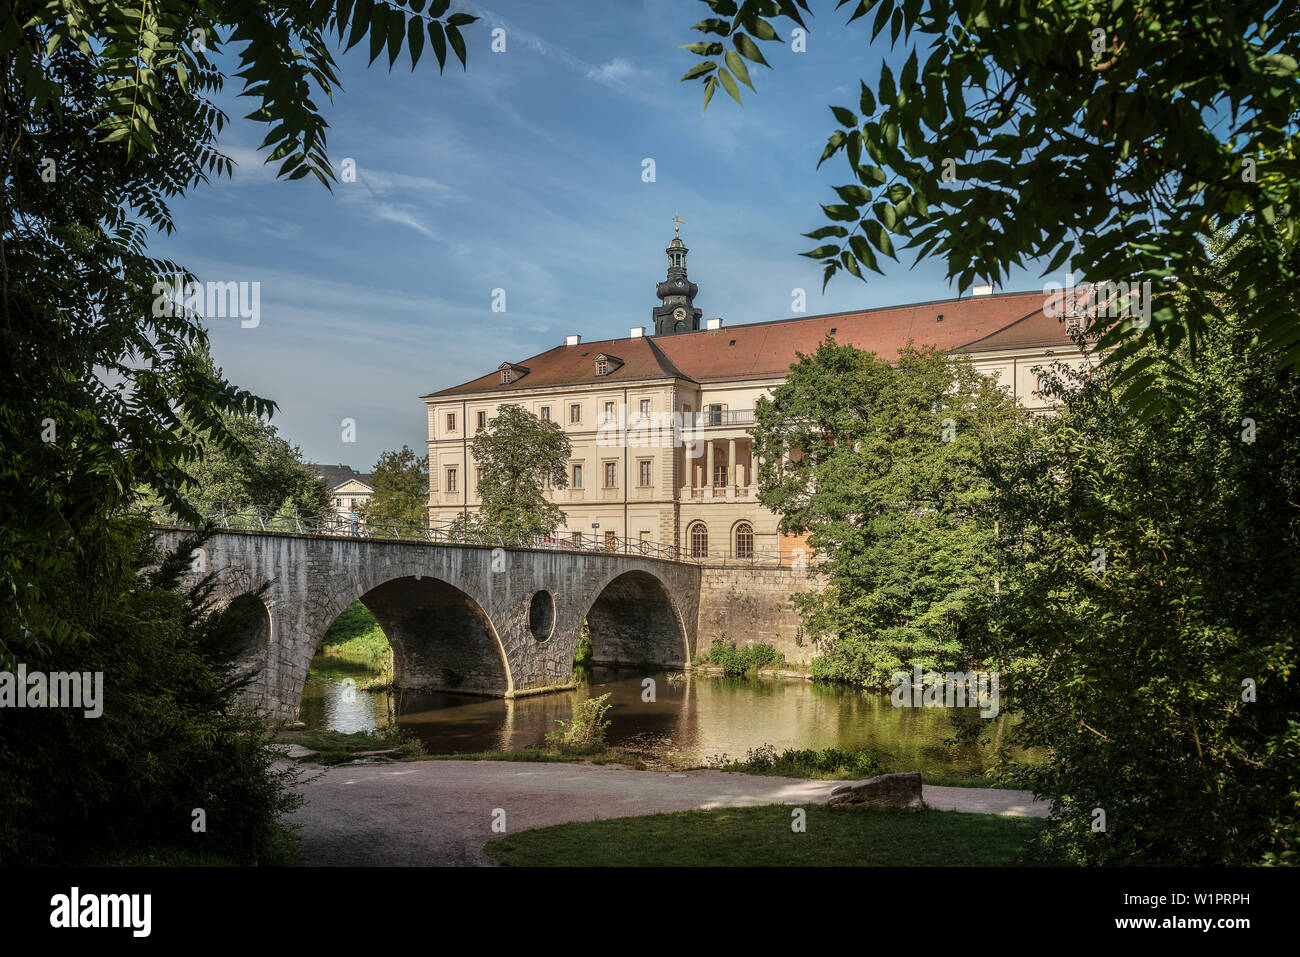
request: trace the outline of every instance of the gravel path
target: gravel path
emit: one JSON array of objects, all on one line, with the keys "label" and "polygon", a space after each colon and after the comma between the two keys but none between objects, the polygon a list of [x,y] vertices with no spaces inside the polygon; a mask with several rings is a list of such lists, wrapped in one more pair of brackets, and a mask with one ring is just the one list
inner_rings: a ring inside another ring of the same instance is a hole
[{"label": "gravel path", "polygon": [[[501,808],[509,832],[568,822],[694,809],[775,804],[825,804],[832,789],[845,782],[767,777],[707,770],[674,773],[632,770],[586,764],[435,760],[393,764],[347,765],[326,769],[305,765],[298,789],[308,800],[289,820],[301,826],[301,865],[487,865],[483,844],[495,836],[491,824]],[[1039,817],[1047,815],[1047,803],[1034,801],[1028,791],[923,786],[926,803],[939,809]]]}]

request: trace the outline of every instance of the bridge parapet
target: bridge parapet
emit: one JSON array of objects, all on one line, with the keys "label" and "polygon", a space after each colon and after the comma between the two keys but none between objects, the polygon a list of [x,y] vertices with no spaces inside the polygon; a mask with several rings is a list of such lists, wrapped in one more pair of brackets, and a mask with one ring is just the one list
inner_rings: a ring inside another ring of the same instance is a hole
[{"label": "bridge parapet", "polygon": [[[253,656],[260,670],[249,690],[249,702],[278,718],[296,717],[309,664],[331,622],[355,600],[363,601],[375,616],[394,650],[395,680],[399,686],[506,696],[568,684],[581,623],[590,619],[594,644],[606,660],[685,667],[695,652],[701,569],[694,563],[616,550],[411,540],[335,533],[316,525],[306,530],[225,527],[217,528],[196,558],[193,574],[215,573],[218,599],[228,601],[269,582],[266,600],[270,639],[260,629]],[[162,545],[173,548],[194,528],[171,524],[155,526]]]}]

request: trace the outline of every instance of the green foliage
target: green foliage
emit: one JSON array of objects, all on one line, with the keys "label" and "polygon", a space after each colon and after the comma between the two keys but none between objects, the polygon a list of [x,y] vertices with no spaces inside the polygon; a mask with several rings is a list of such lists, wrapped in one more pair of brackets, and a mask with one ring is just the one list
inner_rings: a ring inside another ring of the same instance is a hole
[{"label": "green foliage", "polygon": [[287,516],[320,516],[329,510],[329,495],[323,484],[312,475],[303,461],[300,449],[279,436],[276,428],[264,419],[247,415],[222,414],[223,429],[239,446],[229,451],[213,442],[203,442],[203,456],[188,469],[194,483],[189,492],[194,498],[231,507],[262,506]]},{"label": "green foliage", "polygon": [[[1105,361],[1128,376],[1115,380],[1130,410],[1151,417],[1165,400],[1190,397],[1193,386],[1180,344],[1198,341],[1231,314],[1258,338],[1270,361],[1286,371],[1300,368],[1300,330],[1285,294],[1300,279],[1300,180],[1296,118],[1300,113],[1300,12],[1291,4],[1242,5],[1238,0],[1161,0],[1156,2],[1065,0],[1048,4],[948,2],[944,0],[839,0],[852,22],[870,14],[872,39],[885,32],[906,54],[898,74],[881,62],[877,82],[861,84],[857,107],[831,106],[835,123],[820,161],[843,155],[851,179],[822,210],[827,223],[804,235],[824,242],[804,255],[822,262],[826,282],[841,270],[860,278],[903,250],[940,258],[963,291],[977,281],[1000,282],[1025,262],[1047,261],[1049,273],[1066,264],[1089,279],[1150,283],[1156,299],[1147,329],[1122,316],[1098,315],[1102,346],[1122,346]],[[804,27],[805,0],[702,0],[715,15],[692,28],[714,36],[685,48],[705,59],[682,78],[702,81],[706,107],[719,82],[740,100],[717,57],[766,65],[755,41],[782,43],[772,19]],[[1209,238],[1229,226],[1247,238],[1230,276],[1205,277]],[[1144,342],[1160,345],[1138,364],[1126,362]],[[1169,291],[1196,273],[1201,281],[1174,297]]]},{"label": "green foliage", "polygon": [[[0,670],[13,672],[20,662],[31,672],[103,672],[103,714],[96,719],[70,708],[7,709],[0,725],[0,807],[0,861],[7,863],[75,863],[132,847],[171,847],[246,863],[265,860],[282,841],[282,816],[301,802],[286,790],[293,773],[273,771],[267,733],[259,717],[235,704],[245,680],[236,674],[235,661],[244,650],[248,623],[241,612],[256,600],[218,610],[211,605],[211,576],[187,590],[178,584],[203,533],[184,541],[174,553],[161,554],[140,524],[113,522],[105,544],[114,550],[98,576],[76,580],[50,597],[62,617],[97,637],[93,642],[13,648],[0,657]],[[205,809],[207,833],[193,833],[191,811]]]},{"label": "green foliage", "polygon": [[392,652],[388,639],[367,607],[361,601],[355,601],[332,622],[321,641],[319,653],[356,661],[375,666],[386,671],[391,664]]},{"label": "green foliage", "polygon": [[725,754],[711,761],[709,766],[722,770],[776,776],[810,778],[855,779],[872,777],[889,771],[889,767],[875,753],[831,748],[820,751],[809,749],[785,749],[779,755],[772,744],[764,744],[757,748],[748,750],[745,761],[731,761]]},{"label": "green foliage", "polygon": [[765,643],[757,643],[737,647],[733,641],[728,641],[724,636],[713,639],[706,661],[722,669],[725,674],[738,675],[757,670],[771,664],[783,664],[783,658],[772,645]]},{"label": "green foliage", "polygon": [[485,535],[510,539],[553,535],[565,519],[562,510],[544,497],[543,489],[544,479],[557,489],[567,488],[566,464],[571,452],[571,444],[559,423],[544,421],[517,405],[506,404],[499,407],[495,416],[468,442],[471,455],[482,476],[477,486],[480,504],[477,514],[466,523]]},{"label": "green foliage", "polygon": [[593,649],[590,632],[589,623],[584,619],[575,648],[574,657],[574,667],[584,667],[591,664],[593,653]]},{"label": "green foliage", "polygon": [[[986,509],[992,486],[980,473],[980,462],[1001,452],[1028,423],[1028,415],[991,381],[975,373],[967,362],[930,349],[903,348],[894,366],[875,355],[826,340],[812,356],[801,355],[782,385],[757,403],[752,434],[761,463],[758,500],[780,516],[783,533],[809,533],[809,543],[823,560],[817,570],[828,577],[825,589],[796,597],[808,638],[827,651],[811,663],[814,677],[876,687],[887,685],[891,674],[914,666],[943,670],[965,659],[965,641],[993,567],[994,519]],[[793,450],[782,469],[782,454]]]},{"label": "green foliage", "polygon": [[[220,43],[233,43],[240,92],[258,101],[249,118],[270,130],[262,145],[282,178],[333,177],[325,149],[325,122],[311,95],[337,86],[326,33],[383,39],[392,61],[404,44],[418,60],[425,28],[441,65],[449,45],[464,64],[462,28],[476,18],[448,11],[448,0],[404,3],[410,13],[386,3],[151,0],[137,5],[96,0],[37,3],[22,1],[0,9],[0,137],[4,150],[5,201],[0,208],[0,532],[0,655],[7,661],[102,664],[128,717],[91,723],[99,730],[73,736],[61,716],[23,742],[4,730],[7,797],[0,847],[46,857],[109,841],[147,839],[152,825],[174,838],[171,803],[185,774],[212,786],[209,810],[232,806],[247,823],[223,823],[213,841],[232,841],[232,856],[245,860],[265,846],[280,791],[263,773],[263,748],[249,744],[252,733],[227,713],[229,734],[207,726],[188,696],[209,682],[190,661],[190,644],[168,645],[184,630],[161,609],[133,604],[160,600],[157,589],[136,589],[138,551],[123,545],[120,517],[136,504],[154,499],[193,522],[199,518],[187,500],[194,473],[214,465],[218,452],[232,461],[244,455],[241,429],[270,442],[262,421],[275,405],[228,383],[208,358],[208,333],[191,310],[166,308],[176,283],[196,280],[181,264],[149,255],[147,241],[176,228],[169,203],[234,166],[215,146],[228,118],[215,104],[225,84]],[[322,491],[261,476],[255,491],[317,512]],[[58,780],[66,791],[23,790],[13,775]],[[141,714],[151,709],[173,728],[176,752]],[[210,695],[204,704],[222,711],[229,704]],[[282,448],[272,473],[284,475]]]},{"label": "green foliage", "polygon": [[296,732],[291,736],[285,736],[284,741],[318,751],[320,755],[314,760],[325,765],[340,764],[357,758],[360,753],[378,751],[396,751],[390,757],[395,760],[421,757],[425,755],[423,744],[407,730],[394,723],[376,731],[354,732],[342,732],[323,730]]},{"label": "green foliage", "polygon": [[597,697],[584,699],[574,704],[572,718],[557,722],[559,727],[545,736],[546,746],[562,752],[585,753],[602,751],[605,746],[605,734],[611,721],[604,717],[611,706],[609,699],[612,693],[606,693]]},{"label": "green foliage", "polygon": [[371,484],[374,490],[373,495],[361,510],[367,525],[427,526],[429,490],[428,460],[404,445],[401,450],[382,453],[373,470]]},{"label": "green foliage", "polygon": [[[1116,397],[1113,374],[1056,382],[1064,410],[997,463],[1000,595],[990,596],[990,625],[973,643],[986,665],[1003,673],[1003,699],[1016,717],[1014,740],[1045,749],[1045,763],[1016,769],[1020,779],[1056,802],[1043,846],[1089,864],[1235,865],[1297,862],[1300,831],[1300,688],[1297,684],[1297,584],[1300,574],[1300,395],[1294,383],[1276,381],[1248,326],[1230,319],[1210,329],[1197,356],[1183,355],[1195,383],[1181,416],[1163,413],[1148,425],[1135,422]],[[1091,829],[1097,807],[1106,813],[1104,833]]]}]

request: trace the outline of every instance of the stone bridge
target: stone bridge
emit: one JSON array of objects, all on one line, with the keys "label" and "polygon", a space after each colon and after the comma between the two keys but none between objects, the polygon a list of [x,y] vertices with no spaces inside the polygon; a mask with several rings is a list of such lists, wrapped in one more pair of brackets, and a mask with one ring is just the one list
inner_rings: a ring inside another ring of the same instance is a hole
[{"label": "stone bridge", "polygon": [[[595,662],[685,666],[695,654],[701,571],[697,565],[629,554],[378,540],[264,531],[222,530],[213,535],[195,558],[195,572],[216,572],[218,602],[241,601],[250,621],[242,666],[259,669],[248,691],[249,703],[279,718],[296,718],[310,662],[331,622],[356,599],[372,612],[393,648],[395,680],[399,687],[450,690],[506,697],[568,683],[582,622],[588,620]],[[174,548],[191,529],[160,525],[156,534],[162,547]],[[269,581],[264,601],[242,595]]]}]

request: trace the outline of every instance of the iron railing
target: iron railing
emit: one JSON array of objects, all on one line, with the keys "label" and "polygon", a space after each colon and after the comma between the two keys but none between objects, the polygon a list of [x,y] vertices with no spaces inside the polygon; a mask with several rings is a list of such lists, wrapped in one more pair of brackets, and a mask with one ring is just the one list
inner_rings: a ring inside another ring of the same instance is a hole
[{"label": "iron railing", "polygon": [[[231,506],[215,503],[194,506],[202,522],[222,529],[296,533],[314,536],[518,548],[567,552],[576,551],[635,555],[679,562],[720,567],[755,566],[807,570],[811,564],[806,557],[784,555],[778,551],[753,551],[739,554],[715,551],[704,557],[693,556],[689,549],[611,535],[601,537],[588,533],[566,538],[555,536],[525,536],[513,537],[487,534],[452,523],[437,527],[367,521],[333,513],[311,517],[260,506]],[[150,521],[157,525],[176,527],[192,527],[193,523],[180,519],[167,506],[151,506],[145,509]]]},{"label": "iron railing", "polygon": [[754,409],[734,410],[718,410],[706,409],[692,414],[692,424],[697,427],[716,426],[752,425],[755,421]]},{"label": "iron railing", "polygon": [[[577,540],[555,536],[506,536],[489,534],[450,524],[436,527],[368,521],[330,513],[323,516],[305,516],[260,506],[231,507],[217,504],[194,506],[203,522],[223,529],[297,533],[316,536],[423,542],[431,544],[454,544],[551,550],[631,554],[676,561],[695,562],[673,547],[613,536],[598,538],[592,535],[583,535]],[[190,527],[193,523],[181,520],[167,506],[152,506],[146,509],[151,522],[160,525]]]}]

